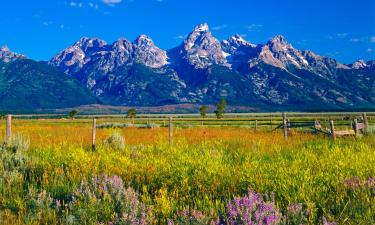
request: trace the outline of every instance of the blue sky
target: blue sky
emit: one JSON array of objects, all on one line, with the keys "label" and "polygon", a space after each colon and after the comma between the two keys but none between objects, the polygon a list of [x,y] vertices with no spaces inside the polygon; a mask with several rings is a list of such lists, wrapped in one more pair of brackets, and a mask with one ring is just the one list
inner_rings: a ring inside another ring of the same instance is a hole
[{"label": "blue sky", "polygon": [[198,24],[206,22],[210,25],[213,34],[219,39],[225,39],[236,33],[243,35],[248,40],[254,43],[264,43],[277,34],[283,34],[292,45],[298,48],[311,50],[322,55],[333,57],[344,63],[349,63],[358,59],[375,59],[375,0],[316,0],[312,1],[280,0],[255,1],[251,0],[56,0],[52,1],[40,0],[1,1],[0,32],[0,45],[8,45],[11,50],[25,54],[31,58],[39,60],[48,60],[58,52],[76,41],[83,36],[98,37],[103,39],[110,43],[122,36],[133,41],[139,34],[148,34],[160,48],[167,49],[176,46],[182,42],[182,38]]}]

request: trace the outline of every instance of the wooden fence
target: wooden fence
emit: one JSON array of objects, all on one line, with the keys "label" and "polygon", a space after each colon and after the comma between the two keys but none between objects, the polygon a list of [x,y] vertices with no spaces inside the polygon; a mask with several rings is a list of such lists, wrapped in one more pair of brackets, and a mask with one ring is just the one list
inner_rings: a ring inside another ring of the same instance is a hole
[{"label": "wooden fence", "polygon": [[[335,140],[337,137],[348,136],[356,136],[360,135],[367,134],[369,125],[368,120],[366,113],[363,113],[360,118],[354,118],[351,123],[352,129],[340,130],[336,129],[335,126],[334,120],[330,119],[329,122],[329,128],[324,128],[319,120],[312,121],[296,122],[298,121],[293,122],[288,118],[286,113],[282,113],[282,123],[273,129],[273,117],[269,118],[271,130],[284,129],[283,130],[284,137],[287,141],[288,137],[288,134],[292,129],[297,128],[310,128],[316,133],[323,133],[330,136]],[[12,115],[7,115],[6,120],[6,131],[5,144],[9,144],[11,140],[12,134]],[[95,151],[96,147],[96,139],[97,119],[93,117],[92,124],[92,150]],[[172,135],[173,131],[172,116],[169,116],[168,125],[168,134],[169,144],[172,145],[173,144]],[[256,133],[259,129],[258,120],[254,120],[254,126]],[[163,120],[164,126],[166,125],[165,120]],[[147,119],[147,123],[150,124],[149,119]]]}]

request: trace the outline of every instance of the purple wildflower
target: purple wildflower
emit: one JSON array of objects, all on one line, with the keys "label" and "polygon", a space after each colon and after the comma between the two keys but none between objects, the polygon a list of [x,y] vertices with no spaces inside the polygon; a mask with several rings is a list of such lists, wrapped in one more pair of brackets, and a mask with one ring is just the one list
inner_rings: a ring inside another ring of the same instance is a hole
[{"label": "purple wildflower", "polygon": [[227,224],[232,225],[247,225],[264,224],[269,225],[278,224],[281,220],[279,209],[276,207],[274,202],[266,202],[261,195],[250,190],[249,189],[248,195],[240,198],[236,198],[232,201],[229,202],[226,208],[226,214],[225,216]]}]

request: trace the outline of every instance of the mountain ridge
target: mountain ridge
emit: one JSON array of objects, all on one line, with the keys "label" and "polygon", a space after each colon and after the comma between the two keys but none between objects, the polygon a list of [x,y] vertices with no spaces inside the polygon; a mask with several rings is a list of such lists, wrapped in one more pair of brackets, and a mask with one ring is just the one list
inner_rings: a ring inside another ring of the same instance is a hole
[{"label": "mountain ridge", "polygon": [[[229,105],[248,106],[257,108],[290,109],[299,109],[307,110],[314,109],[341,110],[361,108],[375,108],[375,61],[358,61],[345,65],[332,58],[321,56],[309,50],[300,50],[295,48],[281,35],[276,36],[264,44],[254,44],[246,40],[238,34],[221,41],[215,38],[210,31],[208,24],[200,24],[193,29],[182,43],[176,47],[168,50],[164,50],[156,46],[152,39],[146,35],[140,35],[133,42],[121,37],[110,45],[102,39],[84,37],[60,52],[46,64],[56,68],[70,77],[79,81],[83,88],[87,88],[98,100],[104,104],[124,106],[148,106],[168,104],[213,104],[222,97],[227,99]],[[4,58],[9,61],[13,58],[18,61],[22,55],[10,54],[8,48],[8,52]]]}]

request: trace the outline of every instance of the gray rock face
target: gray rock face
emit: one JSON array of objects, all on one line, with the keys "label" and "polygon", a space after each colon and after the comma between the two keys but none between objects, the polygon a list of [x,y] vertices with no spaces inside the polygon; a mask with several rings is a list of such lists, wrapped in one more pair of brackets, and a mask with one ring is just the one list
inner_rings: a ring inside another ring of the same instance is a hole
[{"label": "gray rock face", "polygon": [[212,35],[207,24],[200,24],[190,33],[180,46],[167,51],[158,48],[148,36],[142,35],[132,42],[122,38],[111,44],[96,38],[84,38],[60,53],[49,62],[69,75],[76,77],[102,101],[106,103],[118,105],[154,105],[172,103],[214,103],[221,97],[225,97],[230,104],[253,106],[264,108],[313,109],[342,109],[354,107],[368,107],[375,104],[375,61],[368,62],[360,61],[356,62],[351,65],[344,65],[331,58],[321,56],[309,51],[295,49],[282,35],[276,36],[265,44],[254,45],[239,35],[235,35],[221,42]]},{"label": "gray rock face", "polygon": [[189,64],[193,66],[197,69],[204,69],[210,66],[215,64],[220,65],[228,65],[226,57],[228,55],[223,50],[219,41],[215,38],[212,35],[207,24],[201,24],[194,29],[188,36],[182,45],[173,50],[171,54],[173,55],[173,61],[179,63],[179,61],[184,61]]},{"label": "gray rock face", "polygon": [[7,46],[4,46],[0,48],[0,60],[6,63],[8,63],[14,61],[18,59],[25,59],[26,57],[26,56],[12,52],[11,52]]},{"label": "gray rock face", "polygon": [[136,62],[152,68],[159,68],[165,66],[167,63],[167,56],[166,51],[162,50],[155,46],[153,41],[147,36],[145,35],[140,35],[136,40],[134,44],[134,58]]}]

